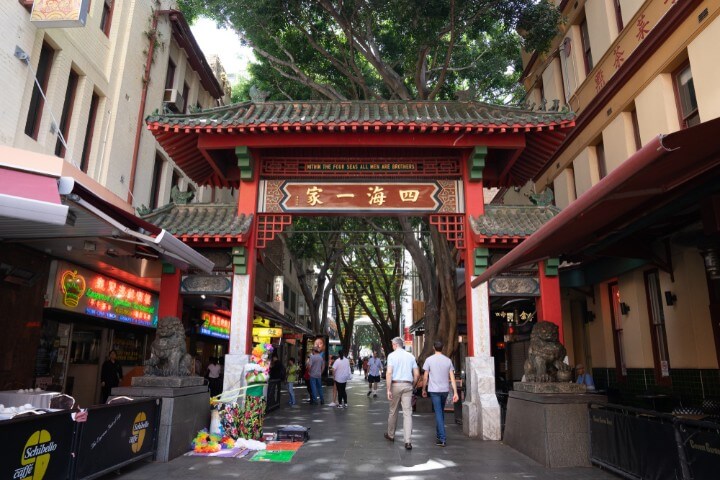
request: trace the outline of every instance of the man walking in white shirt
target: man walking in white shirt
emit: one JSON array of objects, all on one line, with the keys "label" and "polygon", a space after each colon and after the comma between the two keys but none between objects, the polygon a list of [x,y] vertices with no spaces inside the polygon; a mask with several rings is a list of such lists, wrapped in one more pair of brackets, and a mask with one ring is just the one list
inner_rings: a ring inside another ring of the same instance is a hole
[{"label": "man walking in white shirt", "polygon": [[387,431],[383,436],[390,441],[394,441],[397,419],[398,404],[402,403],[403,417],[403,429],[405,445],[405,449],[412,450],[411,438],[412,428],[412,396],[415,385],[419,378],[419,370],[414,356],[403,349],[403,338],[395,337],[392,341],[393,352],[387,358],[387,371],[386,375],[387,393],[390,404]]},{"label": "man walking in white shirt", "polygon": [[452,386],[453,396],[453,403],[458,402],[458,396],[454,373],[454,368],[450,359],[442,354],[443,342],[437,339],[433,345],[435,351],[434,355],[428,357],[423,365],[424,375],[423,389],[422,392],[423,397],[427,397],[429,392],[431,398],[436,421],[436,446],[446,447],[446,435],[444,421],[444,408],[449,391],[450,384]]}]

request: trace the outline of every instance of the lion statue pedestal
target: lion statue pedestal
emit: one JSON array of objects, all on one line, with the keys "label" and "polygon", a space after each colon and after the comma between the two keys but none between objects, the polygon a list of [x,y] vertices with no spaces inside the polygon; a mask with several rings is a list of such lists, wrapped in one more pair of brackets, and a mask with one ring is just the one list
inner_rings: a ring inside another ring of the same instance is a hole
[{"label": "lion statue pedestal", "polygon": [[190,375],[191,358],[185,348],[185,331],[182,323],[177,317],[164,317],[159,320],[155,339],[151,347],[151,358],[145,362],[145,375],[132,378],[131,387],[117,387],[112,389],[112,397],[123,396],[134,398],[161,398],[162,402],[157,447],[157,461],[166,462],[186,453],[188,446],[199,430],[210,427],[210,397],[208,388],[203,377]]},{"label": "lion statue pedestal", "polygon": [[572,383],[572,371],[569,365],[563,363],[566,353],[565,347],[559,342],[558,326],[549,322],[538,322],[532,331],[528,356],[524,368],[524,382],[514,382],[514,390],[509,392],[505,429],[503,439],[505,443],[547,467],[590,466],[588,403],[607,403],[607,396],[586,393],[586,386]]}]

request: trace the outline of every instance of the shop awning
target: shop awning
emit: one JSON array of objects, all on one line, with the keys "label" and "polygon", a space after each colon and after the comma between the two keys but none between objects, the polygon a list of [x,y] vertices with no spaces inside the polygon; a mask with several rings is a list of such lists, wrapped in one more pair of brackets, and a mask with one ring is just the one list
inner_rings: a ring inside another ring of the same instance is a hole
[{"label": "shop awning", "polygon": [[57,178],[36,173],[16,170],[5,168],[0,168],[0,217],[57,225],[65,224],[69,208],[61,203],[58,191],[58,183]]},{"label": "shop awning", "polygon": [[[720,128],[720,119],[716,119],[667,135],[661,135],[651,141],[556,216],[472,281],[473,288],[506,270],[552,257],[562,257],[567,260],[577,261],[588,255],[599,257],[612,255],[633,257],[627,251],[618,253],[619,241],[633,232],[638,232],[660,223],[672,213],[680,215],[683,208],[696,207],[701,199],[720,190],[720,143],[717,139]],[[642,256],[642,245],[634,245],[635,253]],[[645,245],[646,256],[649,247]]]},{"label": "shop awning", "polygon": [[102,220],[115,229],[111,235],[117,237],[124,235],[128,236],[153,250],[166,260],[182,269],[196,268],[206,273],[210,273],[214,267],[214,263],[177,239],[171,234],[101,199],[85,188],[70,177],[61,177],[59,184],[59,193],[68,201],[76,204]]},{"label": "shop awning", "polygon": [[285,328],[287,328],[295,332],[309,335],[313,335],[313,331],[303,326],[294,323],[293,319],[281,313],[265,302],[256,297],[254,299],[254,308],[257,313],[267,318]]}]

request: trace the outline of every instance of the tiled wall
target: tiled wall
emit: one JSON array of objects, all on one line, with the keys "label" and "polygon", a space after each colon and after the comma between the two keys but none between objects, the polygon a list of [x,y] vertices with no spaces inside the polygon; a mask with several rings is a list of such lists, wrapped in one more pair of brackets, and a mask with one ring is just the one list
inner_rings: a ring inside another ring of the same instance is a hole
[{"label": "tiled wall", "polygon": [[650,369],[628,369],[625,381],[618,382],[615,369],[596,368],[592,371],[597,390],[608,391],[609,402],[644,408],[653,408],[653,400],[640,397],[649,394],[665,394],[669,397],[655,399],[654,407],[658,410],[670,410],[674,407],[682,405],[687,407],[700,406],[704,399],[711,399],[720,400],[720,370],[714,369],[671,369],[672,386],[668,387],[656,385],[654,371]]}]

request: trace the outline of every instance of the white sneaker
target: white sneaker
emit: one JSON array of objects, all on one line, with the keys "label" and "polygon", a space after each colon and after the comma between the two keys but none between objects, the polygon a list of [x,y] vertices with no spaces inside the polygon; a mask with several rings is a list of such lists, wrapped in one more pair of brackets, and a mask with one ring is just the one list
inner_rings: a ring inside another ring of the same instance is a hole
[{"label": "white sneaker", "polygon": [[327,405],[331,407],[338,405],[334,402],[332,402]]},{"label": "white sneaker", "polygon": [[344,404],[343,407],[344,408],[348,408],[348,404]]}]

